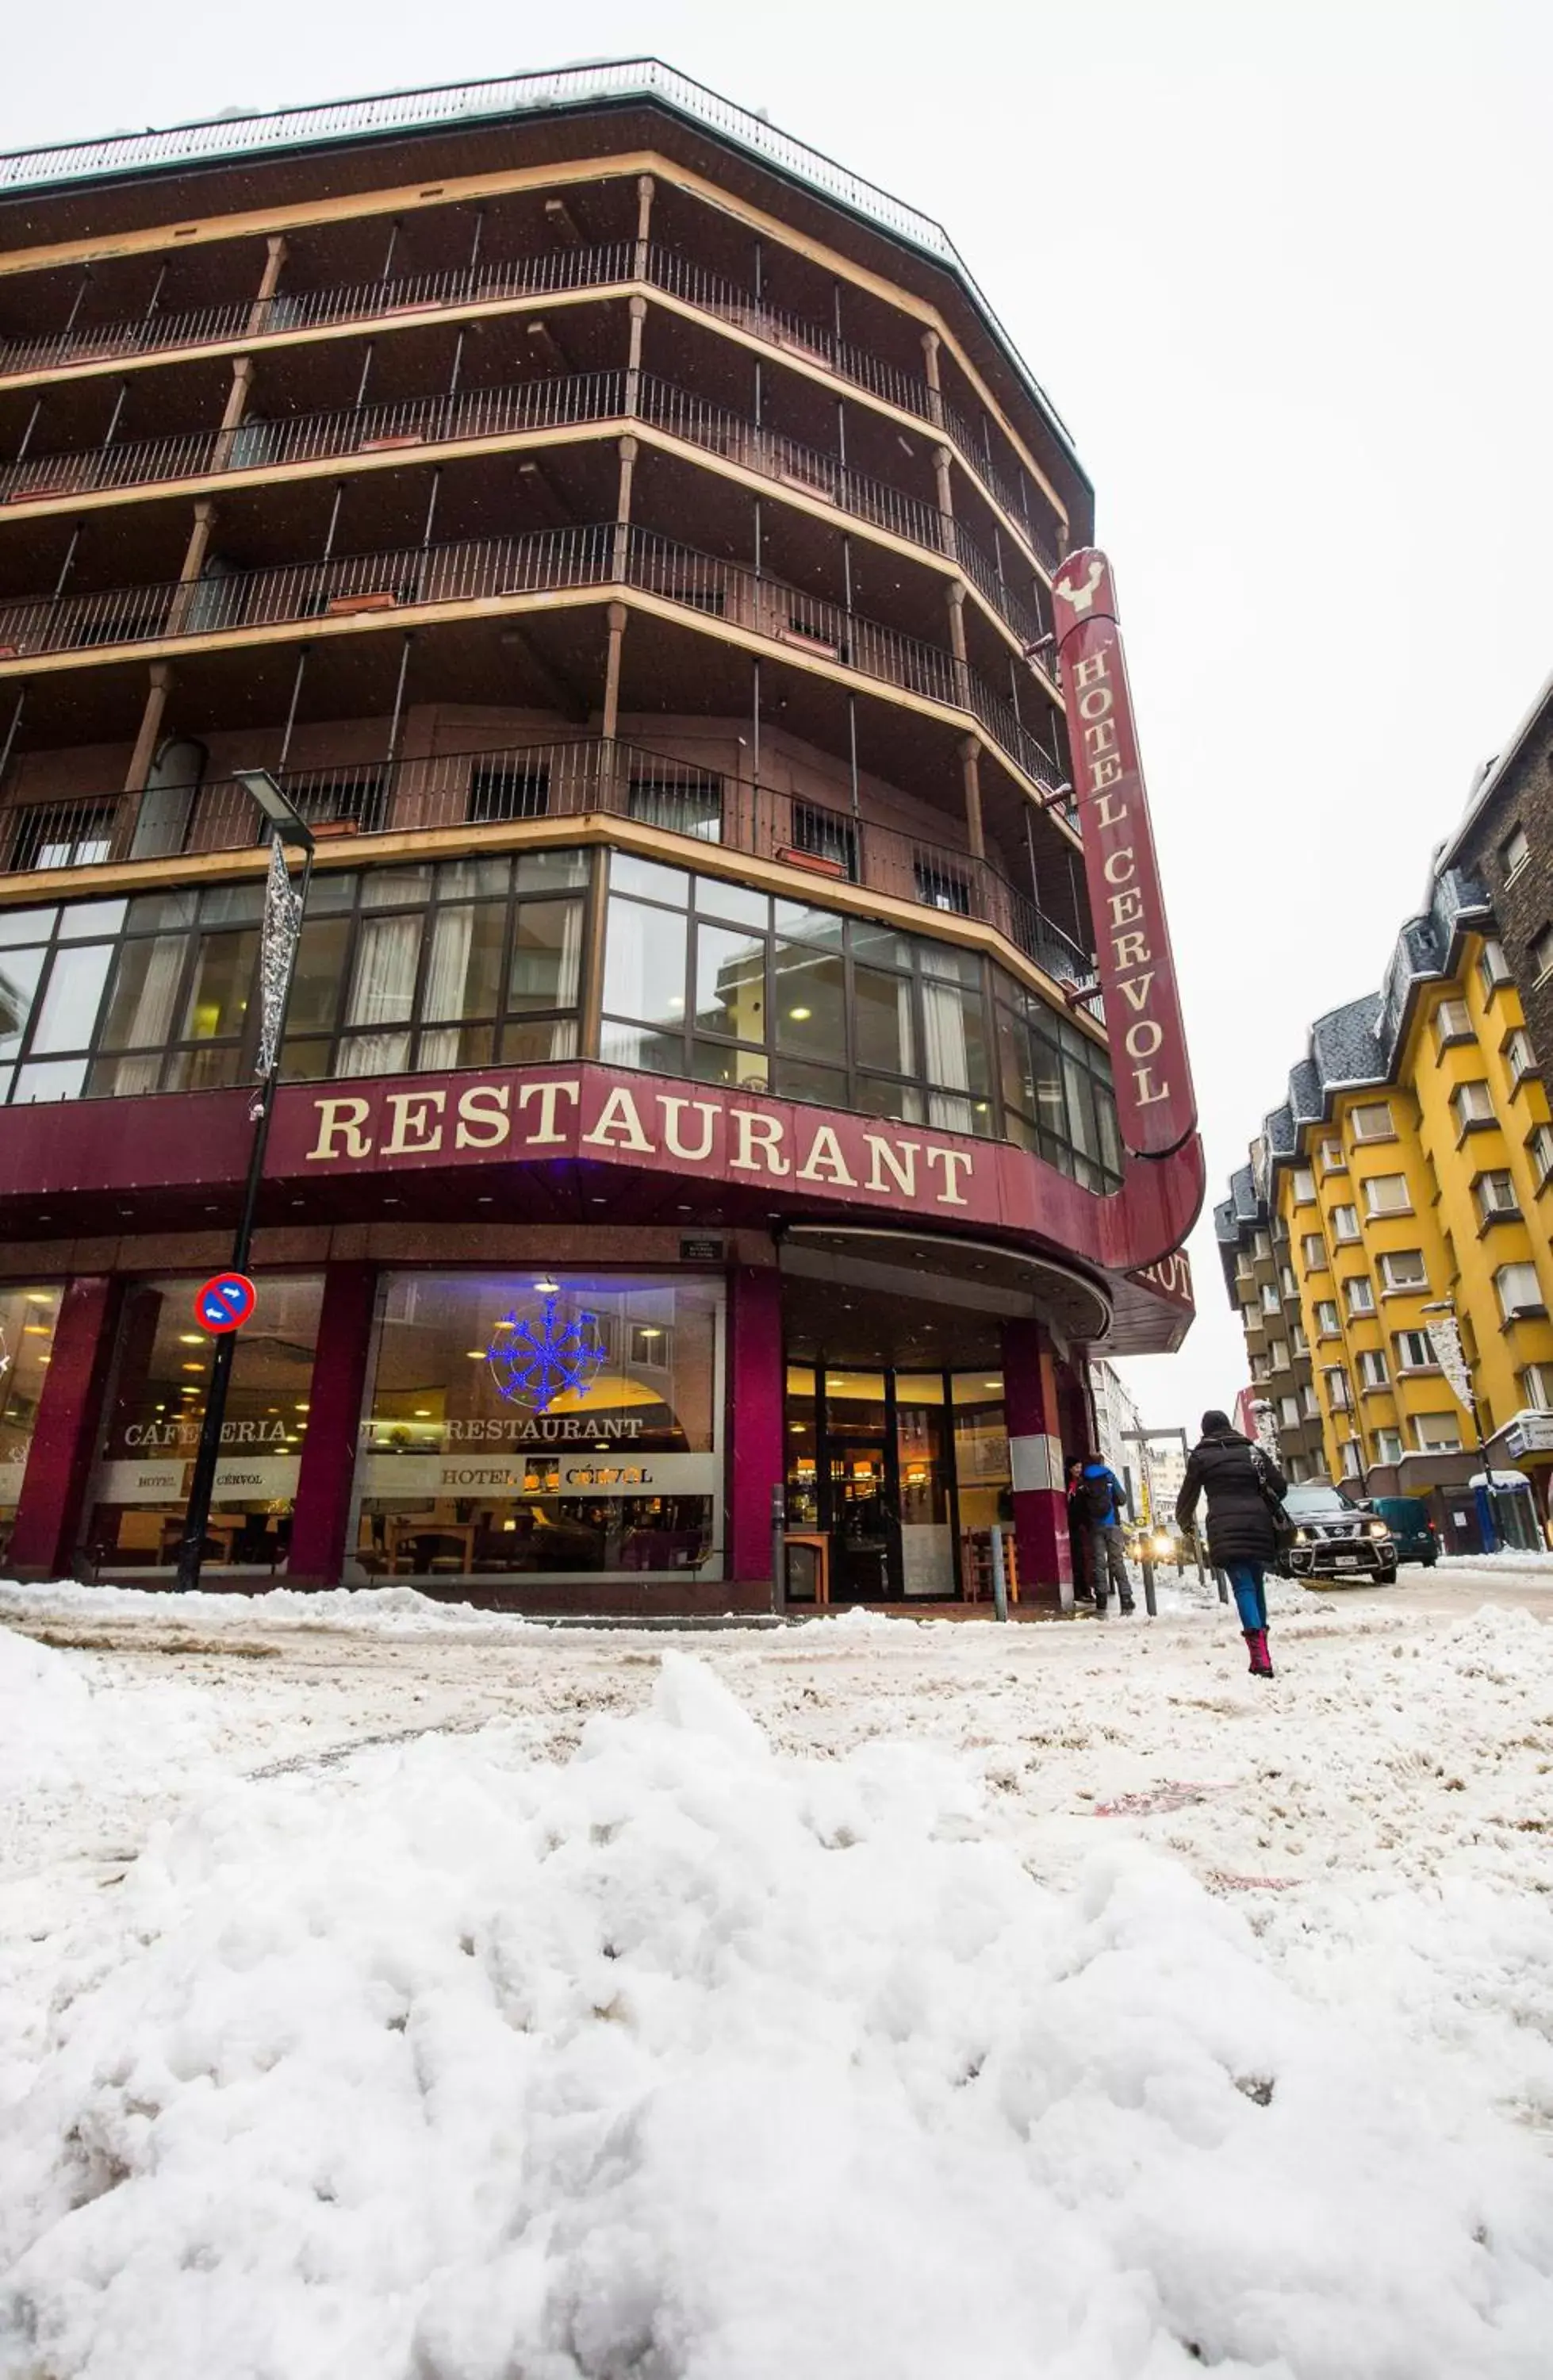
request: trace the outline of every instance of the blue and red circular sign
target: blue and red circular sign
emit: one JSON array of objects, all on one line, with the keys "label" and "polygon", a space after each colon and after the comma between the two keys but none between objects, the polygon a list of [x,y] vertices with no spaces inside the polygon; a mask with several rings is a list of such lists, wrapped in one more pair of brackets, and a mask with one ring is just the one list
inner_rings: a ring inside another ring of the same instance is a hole
[{"label": "blue and red circular sign", "polygon": [[216,1274],[200,1288],[194,1302],[196,1318],[207,1331],[218,1336],[239,1329],[250,1318],[255,1309],[258,1295],[253,1281],[236,1271]]}]

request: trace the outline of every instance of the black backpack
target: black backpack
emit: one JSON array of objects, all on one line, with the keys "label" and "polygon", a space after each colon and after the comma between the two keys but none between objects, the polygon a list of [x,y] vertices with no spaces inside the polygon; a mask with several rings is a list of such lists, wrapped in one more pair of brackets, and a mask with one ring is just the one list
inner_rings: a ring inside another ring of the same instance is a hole
[{"label": "black backpack", "polygon": [[1090,1518],[1098,1522],[1108,1522],[1112,1518],[1114,1491],[1109,1474],[1086,1474],[1083,1484],[1086,1509]]}]

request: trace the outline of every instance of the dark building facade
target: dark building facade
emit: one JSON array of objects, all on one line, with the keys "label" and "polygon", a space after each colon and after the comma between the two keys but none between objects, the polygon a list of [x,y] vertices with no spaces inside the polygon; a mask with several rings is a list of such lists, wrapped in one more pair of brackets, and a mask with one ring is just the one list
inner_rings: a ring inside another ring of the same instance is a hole
[{"label": "dark building facade", "polygon": [[833,1597],[950,1599],[975,1589],[991,1522],[1013,1519],[1025,1593],[1057,1598],[1067,1570],[1060,1454],[1086,1435],[1086,1351],[1172,1346],[1192,1314],[1181,1245],[1202,1196],[1198,1145],[1139,1161],[1119,1135],[1052,635],[1052,579],[1090,531],[1092,492],[1065,431],[940,227],[663,67],[639,63],[212,125],[0,161],[0,1526],[18,1573],[168,1578],[210,1371],[193,1293],[227,1256],[249,1149],[267,842],[240,771],[270,771],[317,838],[252,1263],[260,1304],[237,1349],[207,1560],[233,1583],[403,1580],[541,1609],[753,1609],[770,1599],[772,1492]]}]

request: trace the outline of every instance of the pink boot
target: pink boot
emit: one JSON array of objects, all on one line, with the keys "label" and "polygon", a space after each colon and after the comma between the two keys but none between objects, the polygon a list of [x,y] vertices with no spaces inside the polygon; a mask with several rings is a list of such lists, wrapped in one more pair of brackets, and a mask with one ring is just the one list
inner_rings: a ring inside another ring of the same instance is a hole
[{"label": "pink boot", "polygon": [[1251,1633],[1252,1673],[1270,1680],[1274,1674],[1268,1641],[1268,1631],[1264,1628]]},{"label": "pink boot", "polygon": [[1257,1639],[1258,1633],[1251,1630],[1243,1630],[1242,1633],[1250,1654],[1249,1670],[1252,1675],[1260,1674],[1260,1660]]}]

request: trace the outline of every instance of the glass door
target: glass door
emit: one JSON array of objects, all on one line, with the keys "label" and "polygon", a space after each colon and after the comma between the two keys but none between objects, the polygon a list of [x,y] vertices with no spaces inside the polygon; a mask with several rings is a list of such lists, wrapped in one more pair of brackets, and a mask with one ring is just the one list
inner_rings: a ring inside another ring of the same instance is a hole
[{"label": "glass door", "polygon": [[884,1599],[901,1593],[901,1552],[898,1479],[892,1406],[884,1375],[828,1370],[824,1376],[824,1458],[819,1471],[823,1498],[822,1523],[831,1536],[831,1600]]}]

